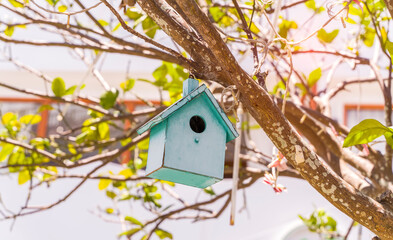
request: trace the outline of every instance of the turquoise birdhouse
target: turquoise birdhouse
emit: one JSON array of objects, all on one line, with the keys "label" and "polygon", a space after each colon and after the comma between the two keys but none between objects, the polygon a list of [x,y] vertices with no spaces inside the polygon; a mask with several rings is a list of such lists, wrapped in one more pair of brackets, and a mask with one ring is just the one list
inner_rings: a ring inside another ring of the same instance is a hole
[{"label": "turquoise birdhouse", "polygon": [[204,84],[199,85],[197,80],[189,78],[183,82],[183,98],[178,101],[156,116],[137,130],[138,134],[150,130],[150,138],[146,171],[148,177],[174,182],[196,187],[203,188],[207,187],[223,179],[224,171],[225,150],[226,142],[230,141],[238,137],[238,134],[210,91]]}]

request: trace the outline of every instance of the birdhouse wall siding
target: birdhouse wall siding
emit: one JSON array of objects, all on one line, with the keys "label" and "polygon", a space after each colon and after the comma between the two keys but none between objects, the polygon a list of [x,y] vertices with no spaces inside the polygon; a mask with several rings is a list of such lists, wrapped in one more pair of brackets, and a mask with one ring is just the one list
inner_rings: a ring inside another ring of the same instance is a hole
[{"label": "birdhouse wall siding", "polygon": [[148,174],[156,170],[161,167],[162,167],[165,148],[166,133],[167,125],[167,120],[165,120],[165,121],[155,126],[151,129],[150,136],[149,144],[148,157],[149,159],[147,163],[146,169],[146,173]]},{"label": "birdhouse wall siding", "polygon": [[183,184],[200,188],[205,188],[215,183],[220,181],[221,179],[214,178],[183,171],[178,170],[170,168],[166,168],[164,167],[150,174],[149,177]]},{"label": "birdhouse wall siding", "polygon": [[[165,152],[164,165],[167,167],[221,179],[223,178],[223,172],[225,157],[225,151],[226,133],[219,120],[220,118],[209,99],[203,93],[197,97],[177,111],[167,119],[167,137],[165,145]],[[194,132],[190,126],[190,120],[194,115],[201,117],[205,123],[205,130],[200,133]]]}]

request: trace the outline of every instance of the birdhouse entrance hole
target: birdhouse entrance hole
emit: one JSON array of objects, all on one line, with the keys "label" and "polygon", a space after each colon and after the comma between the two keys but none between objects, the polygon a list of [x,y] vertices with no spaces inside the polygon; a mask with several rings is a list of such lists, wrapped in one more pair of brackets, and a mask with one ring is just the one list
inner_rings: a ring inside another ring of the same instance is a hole
[{"label": "birdhouse entrance hole", "polygon": [[196,116],[191,117],[190,122],[190,126],[193,131],[197,133],[201,133],[205,130],[206,126],[205,121],[200,116],[194,115]]}]

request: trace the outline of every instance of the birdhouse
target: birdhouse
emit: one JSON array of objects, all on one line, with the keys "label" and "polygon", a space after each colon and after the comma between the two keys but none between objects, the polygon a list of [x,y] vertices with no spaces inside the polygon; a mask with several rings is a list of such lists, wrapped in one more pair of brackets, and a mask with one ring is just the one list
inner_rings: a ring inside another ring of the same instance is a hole
[{"label": "birdhouse", "polygon": [[146,171],[148,177],[174,182],[196,187],[203,188],[207,187],[223,179],[224,172],[225,150],[226,142],[234,139],[239,136],[232,124],[208,88],[203,83],[200,87],[197,80],[189,78],[183,82],[183,98],[178,101],[156,116],[137,130],[138,134],[150,130],[150,138]]}]

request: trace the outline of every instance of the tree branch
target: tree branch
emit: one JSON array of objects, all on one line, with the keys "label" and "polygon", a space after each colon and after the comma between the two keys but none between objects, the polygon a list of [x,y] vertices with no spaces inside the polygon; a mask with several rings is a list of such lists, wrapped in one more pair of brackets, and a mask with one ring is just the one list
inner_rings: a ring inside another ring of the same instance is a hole
[{"label": "tree branch", "polygon": [[25,149],[39,154],[49,159],[57,164],[58,164],[61,166],[66,167],[67,165],[51,153],[41,149],[38,149],[28,144],[23,143],[9,138],[0,137],[0,141],[3,142],[11,144]]}]

